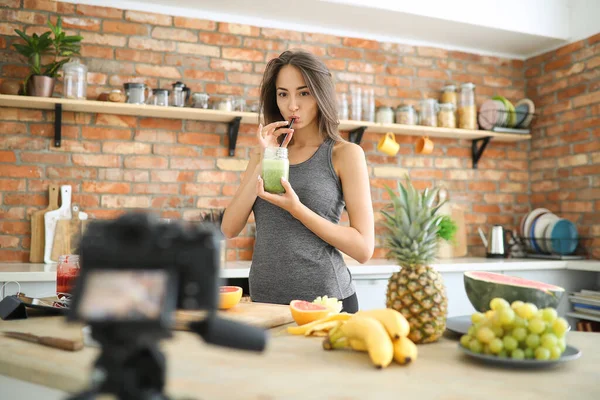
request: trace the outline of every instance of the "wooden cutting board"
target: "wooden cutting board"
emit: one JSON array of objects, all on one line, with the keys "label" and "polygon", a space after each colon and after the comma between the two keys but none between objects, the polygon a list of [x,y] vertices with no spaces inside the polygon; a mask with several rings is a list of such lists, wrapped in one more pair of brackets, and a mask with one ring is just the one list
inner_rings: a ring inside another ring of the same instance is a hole
[{"label": "wooden cutting board", "polygon": [[72,218],[71,199],[72,189],[70,185],[60,185],[61,199],[61,207],[56,210],[50,211],[44,215],[45,227],[45,238],[44,259],[44,263],[48,264],[57,262],[56,258],[52,261],[51,256],[56,228],[58,221],[65,219],[69,220]]},{"label": "wooden cutting board", "polygon": [[80,211],[78,205],[72,205],[72,219],[59,220],[57,223],[51,256],[51,260],[57,260],[62,255],[75,254],[78,245],[82,235],[85,231],[89,220],[80,220],[79,215]]},{"label": "wooden cutting board", "polygon": [[44,261],[45,233],[45,227],[44,216],[46,212],[58,209],[58,203],[59,185],[55,184],[50,184],[48,188],[49,194],[49,205],[45,209],[34,212],[31,217],[31,233],[30,256],[30,263],[40,263]]},{"label": "wooden cutting board", "polygon": [[455,244],[453,248],[453,257],[465,257],[467,254],[467,236],[465,218],[465,214],[464,209],[457,205],[453,205],[451,211],[451,217],[455,222],[458,228],[456,232],[455,239]]},{"label": "wooden cutting board", "polygon": [[[294,322],[288,305],[284,305],[254,302],[241,302],[231,309],[217,311],[220,316],[261,328],[267,329]],[[190,322],[202,319],[204,311],[196,311],[178,310],[175,314],[175,319],[174,330],[187,330],[186,325]]]}]

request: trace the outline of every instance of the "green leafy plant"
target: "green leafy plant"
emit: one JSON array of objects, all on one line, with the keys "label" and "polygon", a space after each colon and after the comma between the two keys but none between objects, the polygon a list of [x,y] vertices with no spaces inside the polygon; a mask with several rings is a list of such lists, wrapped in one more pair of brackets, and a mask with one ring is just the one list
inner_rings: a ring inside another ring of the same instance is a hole
[{"label": "green leafy plant", "polygon": [[441,220],[439,225],[439,229],[437,235],[439,237],[445,240],[450,242],[454,242],[454,239],[456,232],[458,229],[457,225],[451,217],[447,215],[444,215]]},{"label": "green leafy plant", "polygon": [[[41,75],[56,78],[62,65],[70,61],[72,55],[79,55],[81,44],[83,37],[78,35],[67,35],[62,29],[62,20],[59,16],[55,26],[50,21],[46,22],[50,30],[40,35],[34,34],[30,36],[18,29],[14,30],[25,42],[25,44],[13,43],[14,48],[22,55],[28,59],[31,71],[24,81],[25,88],[29,78],[33,75]],[[52,57],[52,61],[47,64],[42,64],[43,57],[48,55]]]}]

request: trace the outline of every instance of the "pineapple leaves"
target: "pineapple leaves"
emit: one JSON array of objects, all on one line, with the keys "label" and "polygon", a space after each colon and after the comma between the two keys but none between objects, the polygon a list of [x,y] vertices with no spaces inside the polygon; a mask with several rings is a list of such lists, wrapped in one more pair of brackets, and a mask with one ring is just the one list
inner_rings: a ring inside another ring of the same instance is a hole
[{"label": "pineapple leaves", "polygon": [[439,201],[439,187],[427,188],[421,191],[416,189],[407,174],[405,182],[398,182],[396,193],[387,186],[385,188],[390,197],[391,201],[381,212],[383,216],[383,222],[387,229],[384,243],[388,251],[387,256],[394,259],[402,266],[427,264],[437,256],[438,248],[441,239],[440,232],[444,227],[442,223],[446,216],[436,215],[441,207],[446,201]]}]

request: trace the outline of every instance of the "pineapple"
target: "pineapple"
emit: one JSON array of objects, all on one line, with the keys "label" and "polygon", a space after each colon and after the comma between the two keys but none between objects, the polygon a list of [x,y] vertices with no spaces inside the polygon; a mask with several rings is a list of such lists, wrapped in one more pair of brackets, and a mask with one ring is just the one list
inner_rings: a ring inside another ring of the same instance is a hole
[{"label": "pineapple", "polygon": [[416,343],[428,343],[438,341],[446,328],[447,302],[442,275],[428,265],[435,257],[440,238],[439,231],[443,215],[436,214],[442,203],[434,205],[440,188],[426,189],[420,194],[406,176],[406,186],[398,183],[399,195],[386,188],[392,199],[389,211],[381,210],[387,230],[384,243],[388,250],[388,257],[396,260],[401,268],[400,272],[394,273],[389,280],[386,297],[386,306],[402,313],[410,324],[409,338]]}]

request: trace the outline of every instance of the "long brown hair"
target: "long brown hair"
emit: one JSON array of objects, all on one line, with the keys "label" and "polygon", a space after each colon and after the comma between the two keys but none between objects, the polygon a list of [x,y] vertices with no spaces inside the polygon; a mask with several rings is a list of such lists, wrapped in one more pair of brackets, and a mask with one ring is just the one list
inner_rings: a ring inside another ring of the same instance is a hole
[{"label": "long brown hair", "polygon": [[324,138],[330,138],[336,141],[344,141],[338,130],[339,123],[335,90],[332,75],[324,63],[318,58],[312,54],[303,50],[287,50],[267,63],[260,89],[260,111],[263,115],[265,125],[276,121],[284,120],[277,105],[276,90],[276,79],[282,67],[286,65],[291,65],[297,68],[301,73],[311,94],[316,100],[318,108],[317,117],[319,131]]}]

